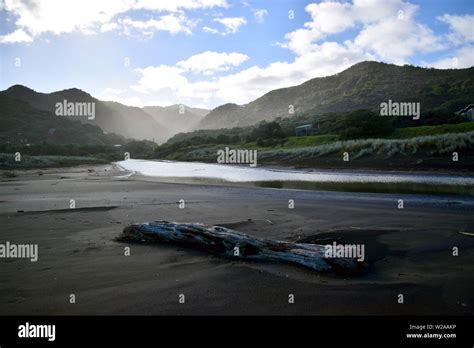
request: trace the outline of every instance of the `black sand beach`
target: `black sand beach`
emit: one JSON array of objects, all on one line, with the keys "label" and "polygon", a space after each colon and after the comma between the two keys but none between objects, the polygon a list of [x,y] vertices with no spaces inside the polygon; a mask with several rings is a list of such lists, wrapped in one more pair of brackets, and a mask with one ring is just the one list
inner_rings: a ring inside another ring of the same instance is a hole
[{"label": "black sand beach", "polygon": [[[0,259],[0,314],[5,315],[149,314],[158,315],[297,315],[474,314],[474,237],[459,232],[474,232],[473,199],[465,197],[333,192],[161,183],[134,175],[126,178],[115,166],[102,166],[59,169],[16,171],[17,177],[0,181],[0,242],[39,244],[39,259],[36,263],[25,259]],[[260,237],[294,241],[313,236],[334,238],[341,237],[345,242],[366,244],[367,274],[356,277],[321,274],[290,264],[235,262],[196,251],[168,245],[125,244],[113,241],[128,224],[154,220],[194,222],[224,226]],[[397,209],[397,199],[404,199],[404,209]],[[177,201],[185,199],[186,209],[179,209]],[[288,199],[295,200],[295,209],[288,209]],[[295,295],[295,304],[288,304],[289,293]],[[131,246],[131,256],[124,256],[125,246]],[[452,256],[453,246],[459,247],[459,256]],[[179,294],[185,294],[185,304],[178,303]],[[398,294],[404,294],[404,304],[397,303]],[[70,198],[75,200],[76,209],[69,209]],[[70,293],[76,296],[76,304],[69,303]]]}]

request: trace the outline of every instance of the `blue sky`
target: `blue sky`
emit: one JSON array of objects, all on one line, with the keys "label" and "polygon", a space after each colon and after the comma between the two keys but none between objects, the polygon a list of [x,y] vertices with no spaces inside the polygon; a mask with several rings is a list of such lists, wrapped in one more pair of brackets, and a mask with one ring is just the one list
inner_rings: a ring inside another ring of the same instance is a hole
[{"label": "blue sky", "polygon": [[247,103],[273,89],[299,84],[311,78],[332,75],[364,59],[441,68],[464,68],[474,65],[474,2],[470,0],[425,0],[421,1],[381,0],[358,0],[337,2],[268,0],[264,1],[198,0],[153,1],[145,0],[52,0],[34,1],[2,0],[0,4],[0,41],[1,61],[0,90],[15,84],[22,84],[41,92],[48,92],[75,87],[82,89],[103,100],[115,100],[132,106],[182,104],[211,108],[227,102]]}]

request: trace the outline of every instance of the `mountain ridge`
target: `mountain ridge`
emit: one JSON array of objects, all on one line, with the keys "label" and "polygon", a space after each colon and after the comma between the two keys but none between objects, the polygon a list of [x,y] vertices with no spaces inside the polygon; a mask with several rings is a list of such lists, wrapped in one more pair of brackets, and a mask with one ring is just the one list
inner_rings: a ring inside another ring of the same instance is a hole
[{"label": "mountain ridge", "polygon": [[[474,99],[474,67],[462,69],[437,69],[395,65],[365,60],[335,75],[311,79],[299,85],[275,89],[244,105],[227,103],[210,110],[189,107],[184,105],[184,113],[179,113],[181,105],[134,107],[111,101],[101,101],[90,94],[77,88],[70,88],[50,93],[42,93],[18,84],[0,92],[0,95],[12,99],[28,103],[34,109],[48,112],[54,115],[55,104],[64,100],[72,102],[96,102],[96,117],[92,121],[85,117],[74,118],[82,123],[98,126],[106,133],[115,133],[124,137],[142,140],[152,140],[160,144],[175,134],[201,129],[213,129],[252,126],[262,121],[271,121],[281,117],[292,117],[303,114],[317,114],[344,112],[359,109],[377,110],[382,102],[390,100],[405,102],[412,101],[421,102],[422,108],[429,109],[452,103],[456,104],[471,103]],[[294,114],[289,113],[290,107],[294,107]]]},{"label": "mountain ridge", "polygon": [[141,109],[153,117],[158,122],[165,124],[170,130],[174,134],[185,132],[193,131],[202,119],[204,117],[209,113],[209,110],[191,107],[179,104],[176,104],[168,106],[146,106]]},{"label": "mountain ridge", "polygon": [[1,95],[17,100],[28,103],[32,108],[48,112],[54,114],[56,103],[66,100],[69,102],[91,102],[95,103],[95,116],[92,120],[86,117],[75,117],[74,119],[84,124],[89,124],[99,126],[105,133],[115,133],[130,138],[141,140],[153,140],[159,143],[166,141],[172,134],[164,125],[153,119],[150,115],[139,108],[132,107],[115,102],[105,102],[93,97],[91,94],[76,88],[71,88],[49,93],[45,93],[37,92],[30,88],[22,85],[14,85],[9,88],[0,92]]},{"label": "mountain ridge", "polygon": [[[405,65],[401,66],[371,61],[365,61],[356,64],[337,74],[324,77],[314,78],[295,86],[281,88],[273,90],[246,104],[240,105],[229,103],[219,106],[211,111],[198,125],[198,129],[212,129],[237,127],[253,125],[261,121],[271,121],[279,117],[291,117],[297,114],[308,113],[321,114],[331,112],[343,112],[359,109],[377,109],[380,103],[389,99],[403,101],[418,101],[422,99],[425,108],[432,108],[454,98],[459,98],[461,93],[455,94],[461,90],[467,99],[474,100],[474,68],[458,69],[442,69],[424,68]],[[450,87],[462,84],[456,92],[450,93]],[[294,114],[289,114],[290,106],[294,107]]]}]

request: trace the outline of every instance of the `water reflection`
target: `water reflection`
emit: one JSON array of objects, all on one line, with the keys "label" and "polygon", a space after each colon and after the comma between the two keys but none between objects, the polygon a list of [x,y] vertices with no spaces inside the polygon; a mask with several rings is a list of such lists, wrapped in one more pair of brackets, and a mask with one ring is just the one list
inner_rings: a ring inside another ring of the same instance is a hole
[{"label": "water reflection", "polygon": [[457,175],[413,173],[375,172],[325,171],[314,170],[310,171],[283,169],[255,168],[227,165],[190,162],[128,160],[117,163],[123,168],[143,175],[160,179],[160,181],[236,185],[281,188],[359,192],[410,193],[445,194],[451,194],[474,195],[474,177]]}]

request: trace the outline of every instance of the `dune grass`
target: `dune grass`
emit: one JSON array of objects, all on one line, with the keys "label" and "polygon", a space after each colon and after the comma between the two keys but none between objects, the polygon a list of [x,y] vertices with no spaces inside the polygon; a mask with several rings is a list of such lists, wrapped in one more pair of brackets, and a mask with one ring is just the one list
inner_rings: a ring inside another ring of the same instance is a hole
[{"label": "dune grass", "polygon": [[296,137],[291,137],[287,138],[287,140],[284,145],[285,148],[292,148],[309,147],[322,145],[334,142],[339,139],[339,135],[314,135],[316,136]]},{"label": "dune grass", "polygon": [[395,139],[405,139],[422,136],[437,135],[452,133],[462,133],[467,132],[474,131],[474,122],[463,122],[465,123],[453,124],[447,124],[432,126],[424,126],[403,128],[395,129],[393,133],[386,138]]},{"label": "dune grass", "polygon": [[273,158],[277,157],[281,160],[290,159],[299,159],[316,158],[335,154],[339,155],[346,151],[350,154],[352,159],[363,157],[369,155],[390,158],[396,155],[414,155],[420,153],[424,153],[430,155],[444,155],[454,151],[465,151],[474,147],[474,131],[462,133],[422,136],[405,139],[367,139],[339,141],[318,146],[312,147],[289,149],[281,149],[263,152],[259,154],[260,158]]}]

